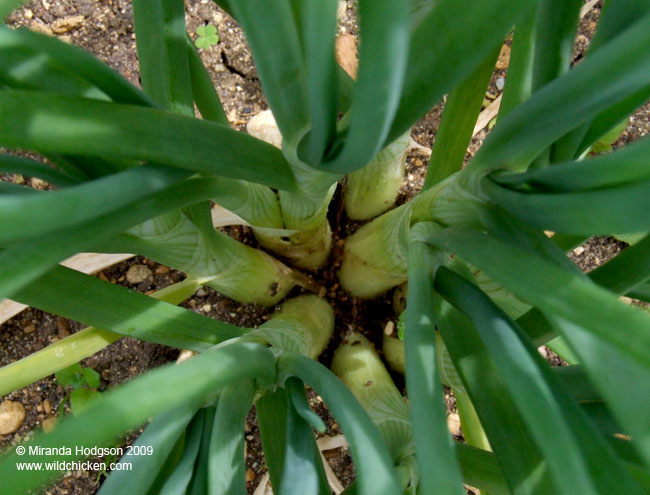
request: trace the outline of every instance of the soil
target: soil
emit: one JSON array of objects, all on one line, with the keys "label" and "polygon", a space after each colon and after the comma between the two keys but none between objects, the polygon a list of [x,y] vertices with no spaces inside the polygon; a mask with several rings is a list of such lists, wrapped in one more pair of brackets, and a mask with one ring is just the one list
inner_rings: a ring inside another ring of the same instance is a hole
[{"label": "soil", "polygon": [[[122,74],[134,84],[139,85],[138,67],[131,4],[128,0],[35,0],[10,15],[9,25],[25,26],[83,47]],[[232,19],[208,0],[186,1],[187,29],[194,40],[198,26],[211,24],[217,27],[220,40],[218,44],[200,52],[222,100],[230,124],[241,131],[249,119],[267,107],[251,56],[241,30]],[[382,333],[388,322],[397,323],[391,294],[366,302],[351,297],[338,286],[337,277],[344,239],[361,225],[345,218],[340,187],[331,205],[329,215],[334,231],[334,249],[328,265],[313,276],[321,288],[321,293],[336,309],[336,328],[334,337],[321,357],[322,363],[329,365],[334,351],[347,332],[361,331],[380,347]],[[148,370],[177,359],[179,350],[124,337],[81,363],[94,369],[101,375],[100,392],[137,376]],[[0,326],[0,365],[5,365],[31,354],[83,327],[78,323],[30,308]],[[53,375],[1,398],[19,402],[24,406],[26,417],[21,427],[13,434],[0,436],[0,451],[27,439],[40,428],[44,420],[55,417],[61,403],[71,391],[58,384]],[[141,257],[136,257],[100,272],[97,276],[144,293],[159,289],[183,279],[183,274]],[[205,287],[184,303],[184,307],[239,326],[254,327],[265,321],[274,309],[236,303]],[[569,255],[583,270],[588,271],[608,260],[626,246],[613,238],[594,238]],[[80,471],[66,473],[57,483],[43,490],[47,495],[88,495],[96,493],[105,473]],[[266,469],[253,409],[246,424],[246,459],[249,494],[255,490]],[[398,205],[413,197],[423,184],[428,156],[417,150],[409,153],[404,181],[398,200]],[[414,127],[412,135],[416,142],[430,148],[433,143],[444,105],[444,101],[424,116]],[[581,21],[574,52],[574,63],[579,63],[589,46],[601,9],[597,4]],[[633,115],[616,147],[650,133],[650,102]],[[354,468],[347,449],[340,448],[324,454],[345,487],[354,478]],[[357,35],[354,1],[340,3],[340,32]],[[340,429],[319,397],[310,391],[310,403],[326,422],[328,436],[339,435]],[[488,105],[500,95],[496,80],[506,77],[506,66],[495,71],[483,106]],[[152,273],[142,282],[130,285],[125,274],[134,265],[144,265]],[[234,237],[252,245],[257,243],[245,226],[226,229]],[[466,158],[471,158],[488,132],[487,127],[474,136]],[[48,188],[42,181],[13,176],[10,180],[37,188]],[[455,401],[452,394],[447,392],[448,413],[455,413]],[[554,365],[565,364],[547,348],[547,359]],[[125,444],[133,441],[139,432],[135,430],[124,437]],[[403,377],[394,375],[397,386],[403,389]]]}]

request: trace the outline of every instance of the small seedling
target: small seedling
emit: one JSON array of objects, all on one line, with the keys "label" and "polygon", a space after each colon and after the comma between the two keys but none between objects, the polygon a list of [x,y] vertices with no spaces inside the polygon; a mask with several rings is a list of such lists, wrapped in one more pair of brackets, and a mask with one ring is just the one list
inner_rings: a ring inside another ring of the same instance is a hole
[{"label": "small seedling", "polygon": [[205,25],[197,28],[196,32],[198,36],[195,42],[196,47],[202,49],[207,49],[219,42],[219,37],[217,33],[217,28],[213,25]]},{"label": "small seedling", "polygon": [[91,368],[82,367],[80,363],[76,363],[54,374],[59,384],[65,387],[72,387],[73,390],[63,399],[59,407],[59,415],[61,415],[67,402],[69,401],[73,415],[77,415],[86,407],[87,403],[100,393],[96,390],[100,385],[100,376],[96,371]]}]

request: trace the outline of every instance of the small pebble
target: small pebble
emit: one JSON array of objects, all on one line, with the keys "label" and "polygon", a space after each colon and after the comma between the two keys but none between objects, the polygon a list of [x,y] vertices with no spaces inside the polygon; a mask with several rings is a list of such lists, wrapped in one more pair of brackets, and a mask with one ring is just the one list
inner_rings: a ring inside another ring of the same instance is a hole
[{"label": "small pebble", "polygon": [[36,328],[34,324],[29,324],[23,328],[24,333],[29,334],[29,333],[33,333],[36,329]]},{"label": "small pebble", "polygon": [[23,406],[20,402],[16,402],[8,400],[4,400],[0,406],[0,435],[5,435],[13,433],[19,429],[25,418],[25,411]]},{"label": "small pebble", "polygon": [[255,473],[251,469],[247,469],[246,472],[246,482],[252,482],[255,478]]},{"label": "small pebble", "polygon": [[49,35],[53,35],[53,33],[52,29],[41,21],[39,20],[34,19],[30,24],[29,26],[30,30],[39,33]]},{"label": "small pebble", "polygon": [[57,335],[59,339],[62,339],[69,336],[71,334],[68,321],[67,319],[58,316],[57,321]]},{"label": "small pebble", "polygon": [[461,425],[458,413],[450,413],[447,418],[447,425],[449,430],[453,435],[460,436],[461,434]]},{"label": "small pebble", "polygon": [[202,310],[207,313],[208,311],[209,313],[212,309],[212,308],[211,304],[208,303],[208,304],[203,305]]},{"label": "small pebble", "polygon": [[497,78],[495,82],[495,84],[498,90],[501,91],[504,89],[505,83],[505,79],[503,78]]},{"label": "small pebble", "polygon": [[47,414],[51,413],[52,409],[52,407],[50,401],[47,399],[45,399],[42,404],[42,406],[46,414]]},{"label": "small pebble", "polygon": [[55,20],[52,25],[52,31],[57,34],[63,34],[68,32],[80,26],[84,22],[85,16],[77,15]]},{"label": "small pebble", "polygon": [[152,277],[152,272],[147,266],[138,264],[131,266],[127,272],[126,277],[127,281],[132,284],[137,284],[143,282],[148,279]]},{"label": "small pebble", "polygon": [[155,273],[159,275],[165,274],[169,272],[169,268],[168,267],[163,265],[160,265],[156,268]]}]

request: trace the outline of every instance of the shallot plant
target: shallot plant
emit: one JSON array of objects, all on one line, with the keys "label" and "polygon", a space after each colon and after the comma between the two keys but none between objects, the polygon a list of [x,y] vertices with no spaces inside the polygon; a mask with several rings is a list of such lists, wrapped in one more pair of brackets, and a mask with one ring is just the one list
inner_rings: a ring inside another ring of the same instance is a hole
[{"label": "shallot plant", "polygon": [[[596,157],[590,151],[650,97],[650,1],[606,0],[585,58],[570,64],[582,0],[357,0],[361,51],[355,80],[335,64],[336,0],[216,0],[245,32],[278,133],[263,140],[230,128],[212,81],[186,31],[183,0],[132,1],[142,90],[80,48],[27,30],[0,26],[0,145],[5,149],[39,153],[47,162],[0,153],[0,172],[39,178],[52,186],[46,192],[0,181],[0,296],[84,323],[88,327],[0,370],[0,390],[3,395],[72,365],[125,335],[196,352],[196,357],[151,372],[88,401],[82,411],[26,444],[52,448],[114,444],[122,433],[148,423],[138,443],[154,447],[153,455],[121,460],[135,463],[132,472],[115,470],[101,487],[100,494],[245,494],[244,424],[254,403],[273,491],[280,494],[328,494],[330,490],[313,432],[325,429],[305,398],[306,384],[320,395],[348,440],[357,478],[345,492],[371,495],[464,494],[463,483],[490,494],[641,494],[650,492],[650,317],[629,298],[650,302],[650,139],[645,138]],[[317,360],[335,327],[332,305],[315,295],[309,273],[327,264],[333,233],[326,214],[338,182],[347,176],[344,203],[349,218],[367,222],[345,241],[338,280],[352,297],[375,298],[395,289],[407,294],[402,340],[386,337],[383,353],[394,368],[405,372],[407,401],[390,377],[376,348],[360,333],[346,336],[329,370]],[[186,273],[186,280],[146,296],[58,264],[79,252],[139,254]],[[412,125],[447,96],[423,188],[413,199],[393,209]],[[205,285],[234,300],[278,307],[272,318],[257,329],[233,326],[176,306]],[[512,32],[512,53],[497,124],[467,165],[462,165],[500,47]],[[631,245],[587,276],[571,263],[565,253],[594,235],[615,235]],[[1,493],[25,494],[53,480],[56,471],[17,471],[18,455],[13,447],[0,457]],[[234,222],[250,226],[259,246],[244,245],[215,227],[213,202]],[[465,443],[455,440],[447,429],[443,383],[456,395]],[[552,368],[536,350],[547,343],[571,365]],[[20,1],[2,0],[0,14],[4,18]],[[79,460],[74,448],[57,460]]]}]

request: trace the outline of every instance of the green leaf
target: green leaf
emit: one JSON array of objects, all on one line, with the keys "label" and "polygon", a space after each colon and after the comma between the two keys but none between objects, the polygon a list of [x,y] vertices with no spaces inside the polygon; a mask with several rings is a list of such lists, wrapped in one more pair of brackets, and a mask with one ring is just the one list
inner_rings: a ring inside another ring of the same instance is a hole
[{"label": "green leaf", "polygon": [[[562,334],[583,365],[615,416],[634,439],[633,444],[648,462],[650,458],[650,420],[648,416],[635,414],[638,410],[650,410],[650,392],[645,390],[650,381],[650,318],[642,312],[618,301],[617,296],[585,278],[526,253],[515,247],[470,229],[446,229],[435,234],[431,241],[482,269],[520,297],[542,310],[545,316]],[[476,251],[470,247],[480,245],[484,248]],[[522,278],[520,273],[526,273],[528,277]]]},{"label": "green leaf", "polygon": [[572,54],[574,41],[578,25],[580,8],[584,2],[580,0],[540,0],[537,9],[536,34],[534,44],[535,53],[533,67],[532,92],[536,91],[569,70]]},{"label": "green leaf", "polygon": [[[488,2],[477,0],[459,2],[452,0],[439,0],[426,18],[422,20],[411,36],[411,44],[408,55],[408,67],[399,108],[386,141],[390,142],[402,134],[450,91],[464,80],[481,64],[497,45],[501,43],[512,27],[536,4],[532,1],[501,0]],[[463,21],[463,29],[458,28],[458,19]]]},{"label": "green leaf", "polygon": [[187,490],[187,495],[202,495],[208,492],[208,473],[209,457],[212,435],[212,431],[214,427],[214,420],[216,412],[216,405],[207,405],[204,409],[204,420],[200,446],[198,451],[196,463],[194,467],[194,471]]},{"label": "green leaf", "polygon": [[[146,494],[173,448],[196,412],[195,408],[180,407],[169,411],[155,417],[134,443],[133,447],[152,448],[152,452],[141,455],[126,454],[119,461],[125,468],[130,465],[130,469],[114,469],[99,489],[99,495],[120,495],[129,491]],[[138,473],[137,477],[134,473]]]},{"label": "green leaf", "polygon": [[100,375],[94,369],[90,368],[83,368],[82,373],[88,387],[93,388],[99,388],[101,381]]},{"label": "green leaf", "polygon": [[166,479],[161,482],[159,492],[151,495],[184,495],[192,477],[193,470],[200,446],[204,420],[204,413],[205,409],[199,409],[188,425],[185,435],[184,448],[182,456],[174,468],[173,472],[167,473]]},{"label": "green leaf", "polygon": [[153,2],[146,0],[133,0],[133,14],[141,81],[144,91],[165,108],[173,112],[192,117],[194,113],[188,56],[186,45],[185,9],[183,0],[164,0]]},{"label": "green leaf", "polygon": [[295,354],[283,352],[278,359],[278,369],[280,376],[296,376],[312,387],[324,400],[332,414],[341,426],[343,432],[350,444],[351,453],[355,463],[357,482],[362,493],[372,493],[378,495],[393,495],[400,492],[400,487],[390,454],[377,429],[350,391],[330,372],[322,365],[309,358]]},{"label": "green leaf", "polygon": [[208,486],[210,495],[246,495],[246,476],[245,469],[244,440],[246,419],[252,405],[256,390],[253,381],[249,380],[232,384],[225,388],[220,395],[211,436],[209,453],[208,472]]},{"label": "green leaf", "polygon": [[186,43],[189,54],[189,65],[193,99],[201,115],[204,119],[213,121],[225,125],[229,125],[228,120],[212,80],[203,63],[199,54],[189,38],[190,37],[186,37]]},{"label": "green leaf", "polygon": [[[181,404],[199,405],[207,395],[236,380],[259,377],[274,381],[275,373],[275,360],[270,350],[255,344],[236,343],[205,353],[178,365],[165,366],[115,389],[104,393],[90,404],[87,409],[74,418],[61,420],[55,430],[47,435],[39,434],[26,446],[37,445],[46,448],[70,447],[73,454],[58,456],[57,460],[64,462],[80,459],[80,455],[75,454],[75,445],[103,445],[114,440],[115,436],[130,428],[137,427],[150,416],[154,416]],[[10,480],[7,488],[15,495],[25,494],[58,474],[54,471],[17,472],[15,465],[22,458],[13,451],[2,457],[0,464],[1,479]],[[29,457],[34,462],[49,462],[49,455],[36,455]]]},{"label": "green leaf", "polygon": [[71,365],[56,372],[55,376],[58,382],[63,386],[69,386],[78,387],[83,383],[79,381],[79,376],[82,372],[82,368],[80,363],[76,363]]},{"label": "green leaf", "polygon": [[488,177],[480,184],[490,199],[526,222],[540,228],[570,234],[587,235],[605,235],[615,233],[636,233],[650,230],[650,217],[646,213],[650,208],[650,179],[601,189],[566,193],[537,193],[533,192],[525,193],[516,192],[500,186]]},{"label": "green leaf", "polygon": [[288,495],[301,495],[307,493],[325,495],[329,495],[331,490],[328,484],[319,450],[314,437],[310,423],[305,416],[303,407],[297,408],[296,404],[301,403],[306,404],[304,386],[300,380],[291,377],[285,383],[289,392],[288,397],[286,436],[286,450],[282,475],[282,483],[279,488],[279,492]]},{"label": "green leaf", "polygon": [[[545,457],[561,491],[566,494],[583,493],[611,493],[625,485],[624,493],[641,493],[640,489],[634,484],[613,452],[552,373],[550,368],[521,330],[475,286],[450,270],[442,267],[436,273],[436,288],[447,299],[462,310],[472,321],[484,346],[492,356],[501,356],[496,365],[496,370],[511,393],[529,431]],[[465,338],[471,338],[473,333],[466,333]],[[522,373],[527,377],[526,381],[521,380]]]},{"label": "green leaf", "polygon": [[211,35],[215,35],[217,32],[217,28],[213,25],[205,25],[197,27],[196,31],[197,35],[204,37],[210,36]]},{"label": "green leaf", "polygon": [[485,347],[481,345],[478,335],[469,336],[476,331],[470,321],[461,313],[445,302],[440,312],[438,327],[450,356],[476,411],[497,460],[502,469],[503,476],[513,494],[521,494],[558,493],[557,488],[550,477],[544,459],[529,433],[516,405],[516,401],[506,387],[497,370],[497,365]]},{"label": "green leaf", "polygon": [[462,168],[466,152],[483,102],[486,89],[491,78],[499,51],[494,51],[460,84],[448,95],[443,114],[435,139],[424,185],[422,191],[426,190]]},{"label": "green leaf", "polygon": [[222,125],[148,108],[30,92],[7,90],[0,92],[0,146],[25,148],[47,153],[68,153],[78,155],[103,156],[120,159],[150,161],[154,163],[200,172],[247,180],[283,189],[293,190],[293,174],[279,149]]},{"label": "green leaf", "polygon": [[309,404],[305,395],[304,384],[298,380],[290,378],[285,384],[289,394],[290,401],[295,414],[299,415],[303,420],[321,434],[326,432],[326,426],[323,420],[309,406]]},{"label": "green leaf", "polygon": [[385,146],[406,132],[410,126],[403,128],[400,133],[389,137],[390,127],[398,107],[403,86],[405,82],[409,33],[408,0],[360,0],[359,5],[359,19],[361,40],[357,80],[354,87],[352,105],[348,115],[349,123],[337,137],[337,142],[333,144],[329,160],[319,166],[321,170],[337,173],[347,173],[357,170],[367,163]]},{"label": "green leaf", "polygon": [[[0,51],[29,53],[33,57],[40,59],[46,58],[55,62],[57,67],[64,68],[76,77],[84,79],[101,90],[113,100],[136,105],[155,106],[153,102],[140,90],[128,82],[125,78],[82,48],[62,41],[55,37],[33,32],[24,28],[12,29],[4,25],[0,25]],[[0,59],[4,59],[4,55]]]},{"label": "green leaf", "polygon": [[100,393],[96,391],[84,388],[75,388],[70,395],[70,404],[73,415],[78,416],[82,412],[87,409],[91,402],[98,397]]},{"label": "green leaf", "polygon": [[282,478],[287,448],[286,440],[287,434],[288,402],[288,394],[285,388],[278,387],[274,391],[265,393],[256,403],[256,410],[262,445],[272,485],[278,487],[282,485]]},{"label": "green leaf", "polygon": [[[533,93],[569,70],[577,28],[580,8],[584,2],[580,0],[541,0],[538,6],[535,26],[534,53],[532,68],[531,89]],[[547,166],[551,156],[551,147],[548,147],[537,156],[532,166],[538,168]]]},{"label": "green leaf", "polygon": [[301,51],[301,45],[288,0],[276,0],[271,3],[263,3],[253,0],[239,0],[230,4],[236,19],[243,29],[250,46],[263,89],[286,145],[295,146],[309,124],[309,98],[307,90],[307,76]]},{"label": "green leaf", "polygon": [[650,179],[650,138],[645,138],[634,142],[621,149],[609,154],[581,161],[557,163],[552,167],[516,174],[503,173],[493,176],[496,181],[513,189],[521,191],[546,192],[566,192],[599,189],[628,184]]},{"label": "green leaf", "polygon": [[[247,192],[243,182],[208,178],[186,180],[156,194],[145,197],[108,215],[103,216],[71,228],[60,230],[49,235],[14,244],[4,251],[0,250],[0,265],[3,269],[0,273],[0,295],[7,297],[14,291],[44,274],[57,263],[78,252],[95,250],[101,252],[105,240],[127,229],[170,211],[200,201],[218,197],[237,203],[246,197]],[[238,242],[231,239],[232,244]]]},{"label": "green leaf", "polygon": [[443,393],[435,351],[435,326],[440,300],[435,297],[433,289],[433,268],[435,262],[429,247],[417,238],[420,232],[432,226],[419,223],[412,230],[409,246],[409,289],[406,310],[406,329],[405,333],[406,371],[407,389],[410,400],[410,412],[416,455],[420,476],[420,489],[424,493],[463,493],[459,466],[456,460],[453,441],[447,427],[445,407],[443,401]]},{"label": "green leaf", "polygon": [[539,153],[563,135],[650,84],[647,76],[650,71],[650,54],[645,48],[650,42],[650,15],[646,15],[617,37],[563,76],[550,83],[500,121],[466,169],[468,172],[487,171],[497,168],[504,168],[522,172]]},{"label": "green leaf", "polygon": [[69,187],[59,191],[34,192],[34,194],[17,196],[0,196],[0,242],[5,244],[48,233],[58,229],[72,226],[116,210],[144,196],[162,190],[187,177],[188,173],[176,169],[145,165],[79,185]]},{"label": "green leaf", "polygon": [[[311,128],[305,139],[307,140],[307,151],[305,161],[311,164],[319,163],[322,159],[327,147],[332,141],[336,132],[338,94],[336,65],[334,53],[334,40],[336,32],[337,16],[336,12],[338,3],[332,0],[300,0],[291,2],[294,10],[300,14],[296,21],[300,30],[305,60],[307,79],[307,89],[310,108],[310,116]],[[298,4],[301,9],[295,9]]]},{"label": "green leaf", "polygon": [[30,159],[12,155],[0,154],[0,172],[4,173],[21,174],[30,177],[36,177],[55,186],[63,187],[79,183],[78,179],[61,170]]},{"label": "green leaf", "polygon": [[197,351],[203,351],[216,344],[225,340],[242,335],[242,329],[144,295],[62,266],[58,266],[36,281],[12,296],[18,301],[89,325],[145,340]]},{"label": "green leaf", "polygon": [[527,14],[515,26],[509,62],[507,70],[507,78],[499,110],[499,118],[502,119],[516,107],[529,98],[532,92],[533,68],[535,53],[536,22],[538,8],[531,8]]},{"label": "green leaf", "polygon": [[[0,395],[5,395],[30,384],[94,354],[122,337],[118,334],[104,330],[88,327],[73,334],[19,360],[0,368]],[[174,284],[152,294],[151,297],[162,300],[172,304],[178,304],[195,292],[202,284],[189,278],[184,281]]]}]

